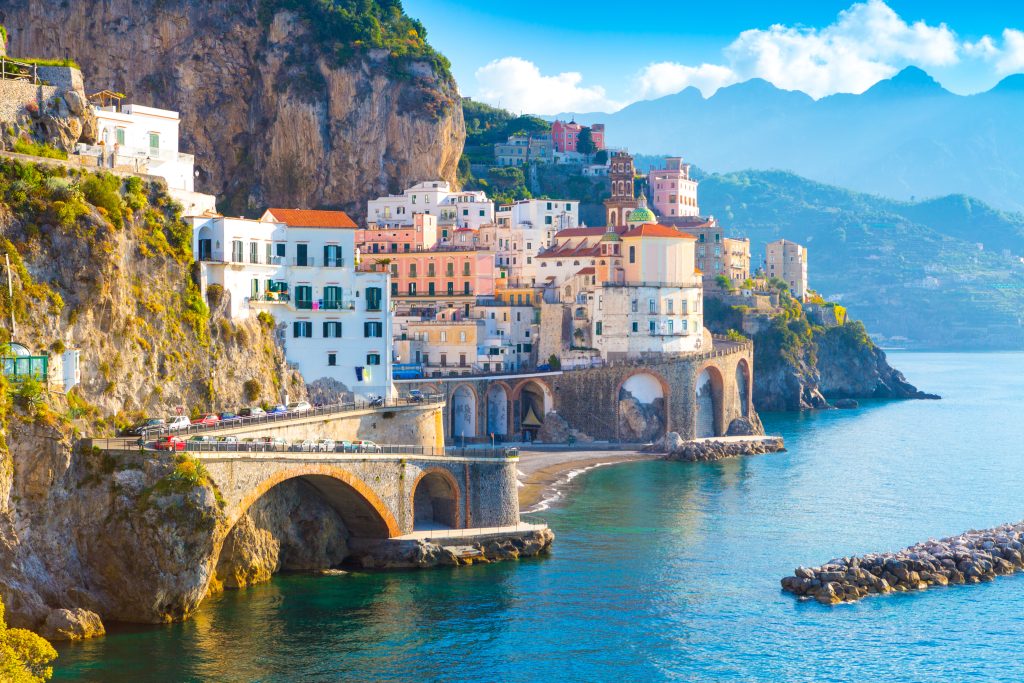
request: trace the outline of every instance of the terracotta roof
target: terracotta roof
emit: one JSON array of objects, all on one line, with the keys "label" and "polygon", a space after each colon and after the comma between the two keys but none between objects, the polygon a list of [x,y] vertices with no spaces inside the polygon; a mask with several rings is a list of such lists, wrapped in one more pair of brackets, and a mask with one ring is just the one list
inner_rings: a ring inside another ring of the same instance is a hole
[{"label": "terracotta roof", "polygon": [[269,217],[276,221],[285,223],[291,227],[326,228],[357,228],[356,223],[343,211],[297,209],[270,208],[264,213],[264,218]]},{"label": "terracotta roof", "polygon": [[576,273],[576,275],[591,275],[596,274],[596,268],[592,267],[587,267],[583,268]]},{"label": "terracotta roof", "polygon": [[663,225],[647,223],[632,229],[623,236],[624,238],[641,237],[663,237],[676,238],[697,239],[691,235]]},{"label": "terracotta roof", "polygon": [[608,230],[604,227],[590,227],[586,228],[570,228],[559,231],[555,234],[555,237],[572,237],[595,236],[603,235]]}]

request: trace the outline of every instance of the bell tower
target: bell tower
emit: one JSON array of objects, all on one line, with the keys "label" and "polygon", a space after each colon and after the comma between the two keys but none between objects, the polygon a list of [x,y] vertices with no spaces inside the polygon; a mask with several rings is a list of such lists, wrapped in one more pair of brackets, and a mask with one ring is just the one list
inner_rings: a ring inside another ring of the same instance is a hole
[{"label": "bell tower", "polygon": [[639,205],[634,196],[634,180],[635,170],[632,156],[624,151],[619,151],[612,154],[609,170],[609,178],[611,185],[610,199],[605,200],[606,212],[606,226],[611,227],[625,227],[628,214]]}]

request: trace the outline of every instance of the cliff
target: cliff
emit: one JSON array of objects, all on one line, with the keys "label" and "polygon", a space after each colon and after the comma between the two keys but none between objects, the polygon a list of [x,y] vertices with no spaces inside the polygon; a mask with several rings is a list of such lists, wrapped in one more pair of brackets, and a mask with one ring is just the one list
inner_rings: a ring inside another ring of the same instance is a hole
[{"label": "cliff", "polygon": [[0,377],[0,590],[13,625],[38,628],[55,610],[85,608],[111,620],[164,621],[185,617],[205,595],[217,562],[212,530],[224,521],[217,495],[199,463],[179,456],[114,458],[104,451],[84,447],[82,437],[104,437],[141,416],[172,414],[178,405],[192,413],[236,407],[254,400],[277,400],[283,388],[300,397],[304,389],[300,377],[288,370],[273,340],[271,327],[258,321],[231,322],[201,299],[191,273],[190,231],[161,187],[137,179],[84,173],[59,167],[0,160],[0,254],[10,258],[14,297],[0,291],[0,312],[4,341],[9,338],[12,313],[17,326],[16,341],[55,364],[67,349],[80,350],[81,383],[65,393],[37,381],[10,383]]},{"label": "cliff", "polygon": [[787,296],[781,297],[780,309],[771,314],[757,313],[740,306],[730,306],[709,295],[705,304],[705,324],[716,333],[725,334],[741,329],[750,330],[754,345],[754,403],[758,411],[781,411],[830,408],[829,399],[885,398],[889,399],[938,398],[911,385],[899,371],[890,366],[884,352],[872,342],[862,322],[845,320],[841,324],[821,325],[812,323],[798,302]]},{"label": "cliff", "polygon": [[362,216],[367,198],[400,190],[417,181],[440,177],[454,182],[465,135],[460,97],[445,60],[428,47],[422,25],[405,17],[398,2],[320,3],[310,0],[111,0],[100,3],[30,0],[22,3],[0,2],[0,21],[8,27],[10,53],[25,55],[74,55],[90,88],[123,91],[130,101],[181,112],[182,151],[196,154],[197,190],[218,195],[220,209],[228,214],[257,213],[269,205],[341,208]]}]

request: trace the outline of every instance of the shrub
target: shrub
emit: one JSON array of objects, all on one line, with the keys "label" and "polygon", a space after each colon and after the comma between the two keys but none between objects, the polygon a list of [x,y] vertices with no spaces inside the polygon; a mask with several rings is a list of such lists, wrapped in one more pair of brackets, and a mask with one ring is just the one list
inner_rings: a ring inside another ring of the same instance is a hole
[{"label": "shrub", "polygon": [[257,319],[259,323],[263,326],[268,329],[273,329],[276,323],[273,315],[266,311],[260,311],[257,315]]},{"label": "shrub", "polygon": [[[20,138],[14,141],[12,148],[14,152],[33,156],[66,160],[68,153],[47,144],[35,142],[24,138]],[[36,108],[38,112],[38,107],[33,103],[29,103]]]},{"label": "shrub", "polygon": [[726,338],[731,341],[745,341],[748,339],[743,334],[738,331],[734,329],[729,329],[726,334]]},{"label": "shrub", "polygon": [[222,285],[218,284],[211,284],[207,286],[206,294],[207,302],[211,308],[216,308],[222,303],[224,296],[224,289]]},{"label": "shrub", "polygon": [[261,392],[261,385],[259,381],[255,379],[248,379],[243,385],[243,389],[246,400],[251,403],[259,399]]},{"label": "shrub", "polygon": [[551,354],[548,360],[548,364],[552,370],[558,370],[561,368],[560,364],[560,360],[555,354]]},{"label": "shrub", "polygon": [[50,643],[41,637],[25,629],[8,628],[5,619],[5,609],[1,598],[0,600],[0,680],[15,683],[36,683],[50,680],[53,672],[50,664],[58,655]]},{"label": "shrub", "polygon": [[123,227],[123,213],[124,203],[120,195],[121,183],[120,178],[111,174],[89,174],[82,183],[82,190],[87,201],[96,206],[105,209],[112,223],[118,227]]}]

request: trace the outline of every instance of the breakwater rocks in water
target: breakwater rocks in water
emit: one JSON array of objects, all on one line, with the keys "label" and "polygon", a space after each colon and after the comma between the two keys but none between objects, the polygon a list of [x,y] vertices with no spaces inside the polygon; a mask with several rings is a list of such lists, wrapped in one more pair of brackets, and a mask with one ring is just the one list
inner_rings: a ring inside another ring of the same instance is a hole
[{"label": "breakwater rocks in water", "polygon": [[350,539],[351,559],[366,569],[403,569],[466,565],[518,559],[547,553],[554,539],[554,534],[547,526],[528,530],[463,537],[420,539]]},{"label": "breakwater rocks in water", "polygon": [[784,442],[782,436],[735,436],[703,439],[670,443],[664,451],[664,459],[672,461],[697,462],[711,462],[727,458],[749,455],[755,455],[785,451]]},{"label": "breakwater rocks in water", "polygon": [[803,598],[814,599],[823,604],[834,604],[858,600],[869,595],[902,592],[952,584],[973,584],[990,581],[999,575],[1008,575],[1024,569],[1024,521],[981,531],[972,530],[958,536],[923,542],[894,553],[875,553],[862,556],[836,559],[817,568],[796,568],[795,575],[781,579],[782,589]]}]

